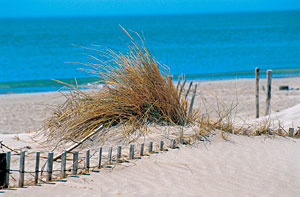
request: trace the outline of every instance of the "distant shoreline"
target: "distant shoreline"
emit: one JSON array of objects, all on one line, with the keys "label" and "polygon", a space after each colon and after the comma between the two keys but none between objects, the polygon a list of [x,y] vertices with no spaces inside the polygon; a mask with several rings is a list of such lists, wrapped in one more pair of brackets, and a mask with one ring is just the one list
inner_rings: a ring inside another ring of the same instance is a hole
[{"label": "distant shoreline", "polygon": [[[51,79],[46,79],[42,80],[38,80],[16,81],[0,82],[0,94],[9,94],[28,93],[51,92],[61,90],[65,90],[63,85]],[[199,74],[183,74],[186,80],[205,81],[214,81],[223,80],[250,78],[248,79],[254,78],[254,71],[242,71],[238,72],[217,73]],[[91,77],[89,78],[67,79],[57,79],[63,82],[70,84],[75,85],[77,84],[80,89],[96,88],[102,83],[95,77]],[[285,69],[272,69],[273,72],[272,75],[273,78],[289,78],[300,77],[300,68],[289,68]],[[260,70],[260,78],[265,78],[266,70]],[[174,81],[177,81],[179,75],[173,75]]]}]

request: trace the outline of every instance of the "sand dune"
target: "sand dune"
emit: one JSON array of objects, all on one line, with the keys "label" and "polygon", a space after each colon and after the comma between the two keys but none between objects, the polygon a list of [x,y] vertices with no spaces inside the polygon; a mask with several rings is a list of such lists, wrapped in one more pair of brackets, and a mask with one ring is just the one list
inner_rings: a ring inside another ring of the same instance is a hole
[{"label": "sand dune", "polygon": [[20,189],[4,192],[9,196],[83,196],[143,196],[183,196],[187,195],[206,196],[298,196],[300,193],[300,160],[298,154],[300,147],[300,141],[286,138],[278,137],[271,139],[263,137],[228,136],[231,141],[223,141],[219,135],[214,136],[211,144],[202,142],[194,146],[188,146],[184,147],[179,150],[173,150],[141,159],[131,164],[124,164],[117,166],[113,169],[102,169],[100,173],[93,173],[89,176],[83,175],[78,178],[68,178],[66,183],[57,183],[54,185],[31,186],[26,189]]},{"label": "sand dune", "polygon": [[[88,176],[83,174],[78,178],[68,177],[66,183],[58,182],[54,184],[42,184],[42,186],[31,186],[27,188],[21,188],[11,191],[5,190],[5,195],[10,196],[130,196],[184,196],[188,195],[203,196],[300,196],[300,159],[299,155],[300,143],[298,139],[285,138],[281,137],[269,138],[265,136],[252,137],[229,135],[227,141],[223,140],[219,131],[215,131],[216,135],[212,137],[211,142],[200,142],[192,146],[184,146],[179,149],[152,155],[133,162],[120,164],[112,169],[101,169],[100,173],[92,173]],[[0,140],[15,148],[23,148],[30,144],[30,152],[40,150],[38,145],[28,142],[30,135],[27,131],[34,131],[42,127],[43,121],[51,115],[51,109],[55,105],[64,101],[65,97],[60,97],[58,93],[40,93],[32,94],[0,95],[0,102]],[[254,121],[255,110],[254,85],[254,79],[242,79],[240,80],[208,81],[198,83],[199,92],[196,98],[195,108],[200,108],[203,113],[210,112],[215,114],[217,100],[222,103],[222,107],[226,108],[233,103],[237,104],[232,113],[237,122],[261,122],[265,117]],[[274,79],[272,90],[272,111],[271,120],[280,120],[285,127],[296,127],[300,125],[300,105],[297,105],[299,101],[300,91],[296,89],[300,81],[299,77],[288,79]],[[279,85],[288,85],[295,89],[288,91],[279,91]],[[261,117],[263,114],[265,94],[261,89]],[[17,169],[17,159],[13,165]],[[261,80],[261,87],[266,81]]]}]

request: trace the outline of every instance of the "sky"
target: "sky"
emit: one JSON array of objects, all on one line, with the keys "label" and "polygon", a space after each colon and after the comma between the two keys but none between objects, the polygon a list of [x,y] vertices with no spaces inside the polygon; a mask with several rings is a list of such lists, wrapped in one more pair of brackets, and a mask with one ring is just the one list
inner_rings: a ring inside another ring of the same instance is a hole
[{"label": "sky", "polygon": [[0,18],[21,17],[48,17],[71,16],[92,16],[115,15],[153,15],[176,14],[214,13],[233,12],[271,11],[282,10],[300,10],[300,0],[0,0]]}]

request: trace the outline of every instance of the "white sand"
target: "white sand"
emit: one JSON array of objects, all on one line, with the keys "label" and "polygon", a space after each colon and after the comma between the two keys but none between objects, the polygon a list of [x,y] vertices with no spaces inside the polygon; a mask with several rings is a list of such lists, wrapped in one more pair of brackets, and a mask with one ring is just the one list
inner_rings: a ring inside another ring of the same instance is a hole
[{"label": "white sand", "polygon": [[[233,135],[228,136],[229,141],[225,141],[219,136],[220,132],[216,131],[217,135],[212,138],[211,144],[199,142],[197,146],[189,146],[183,147],[179,150],[173,150],[141,159],[137,161],[116,166],[113,170],[109,169],[102,169],[100,173],[93,173],[89,176],[83,175],[78,178],[68,178],[66,183],[57,183],[53,185],[32,186],[12,191],[5,191],[6,196],[92,196],[129,195],[138,196],[142,195],[177,196],[191,195],[206,196],[300,196],[300,159],[299,155],[300,143],[298,139],[294,139],[279,137],[272,139],[264,136],[254,137],[237,136]],[[44,119],[50,116],[51,112],[48,104],[52,105],[64,101],[64,98],[57,98],[58,93],[42,93],[38,94],[0,95],[0,133],[21,133],[39,129]],[[217,108],[216,95],[222,103],[226,109],[233,103],[238,105],[233,111],[237,122],[245,121],[252,122],[255,114],[254,79],[243,79],[241,80],[232,80],[200,82],[199,87],[202,101],[199,94],[196,100],[196,107],[200,107],[204,111],[212,112]],[[300,78],[289,78],[287,79],[274,79],[272,91],[272,119],[279,119],[287,128],[291,125],[295,127],[300,126],[300,105],[297,105],[300,97],[300,90],[278,91],[278,85],[288,85],[295,89],[300,87]],[[25,145],[30,146],[29,153],[39,149],[37,145],[29,142],[29,134],[19,134],[17,140],[14,135],[0,135],[0,140],[13,147],[26,149]],[[261,89],[261,116],[263,113],[265,95]],[[261,80],[261,86],[265,85],[265,81]]]}]

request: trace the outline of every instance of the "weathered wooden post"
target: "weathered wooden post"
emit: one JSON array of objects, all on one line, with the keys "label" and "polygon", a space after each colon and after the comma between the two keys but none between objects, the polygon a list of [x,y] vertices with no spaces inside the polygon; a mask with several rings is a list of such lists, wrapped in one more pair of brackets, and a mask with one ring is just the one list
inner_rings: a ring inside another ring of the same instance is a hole
[{"label": "weathered wooden post", "polygon": [[121,159],[122,146],[120,145],[119,144],[117,151],[117,161],[120,161]]},{"label": "weathered wooden post", "polygon": [[142,143],[140,147],[140,156],[144,156],[144,143]]},{"label": "weathered wooden post", "polygon": [[24,185],[24,181],[25,165],[25,151],[21,151],[20,156],[19,172],[19,187],[23,187]]},{"label": "weathered wooden post", "polygon": [[175,140],[173,139],[171,139],[170,147],[171,149],[175,149]]},{"label": "weathered wooden post", "polygon": [[87,150],[86,153],[86,169],[89,173],[90,163],[90,150]]},{"label": "weathered wooden post", "polygon": [[160,141],[160,151],[164,151],[164,141]]},{"label": "weathered wooden post", "polygon": [[67,151],[65,150],[64,149],[62,154],[61,161],[61,174],[62,178],[66,178],[66,165]]},{"label": "weathered wooden post", "polygon": [[99,148],[99,152],[98,165],[99,170],[101,168],[102,154],[102,147]]},{"label": "weathered wooden post", "polygon": [[149,148],[148,152],[151,153],[153,152],[153,142],[151,140],[149,143]]},{"label": "weathered wooden post", "polygon": [[11,152],[10,151],[6,153],[6,178],[4,188],[8,188],[9,184],[9,180],[10,168]]},{"label": "weathered wooden post", "polygon": [[255,70],[256,82],[256,92],[255,90],[256,94],[256,118],[259,118],[259,69],[257,66]]},{"label": "weathered wooden post", "polygon": [[36,157],[35,172],[35,184],[38,184],[39,170],[40,156],[40,152],[36,152]]},{"label": "weathered wooden post", "polygon": [[289,128],[289,132],[288,135],[289,137],[293,137],[294,135],[294,128]]},{"label": "weathered wooden post", "polygon": [[112,160],[112,149],[114,148],[110,147],[108,153],[108,163],[111,164]]},{"label": "weathered wooden post", "polygon": [[73,175],[76,175],[78,170],[78,153],[79,155],[78,151],[74,151],[73,154]]},{"label": "weathered wooden post", "polygon": [[270,114],[270,110],[271,96],[271,82],[272,74],[272,70],[267,70],[267,92],[266,107],[266,111],[265,115],[269,115]]},{"label": "weathered wooden post", "polygon": [[48,164],[47,167],[47,181],[52,181],[53,164],[53,152],[49,152],[48,154],[48,158],[47,163]]},{"label": "weathered wooden post", "polygon": [[188,95],[193,84],[192,80],[189,85],[188,89],[185,96],[185,99],[187,99]]},{"label": "weathered wooden post", "polygon": [[189,109],[189,113],[188,111],[189,115],[192,115],[192,111],[194,103],[194,101],[196,94],[197,89],[197,85],[196,83],[194,90],[191,101]]},{"label": "weathered wooden post", "polygon": [[129,155],[129,159],[134,159],[134,144],[131,144],[130,147]]},{"label": "weathered wooden post", "polygon": [[0,153],[0,188],[5,186],[6,180],[6,162],[7,164],[6,157],[6,153]]},{"label": "weathered wooden post", "polygon": [[179,99],[180,98],[185,85],[186,81],[185,79],[180,89],[179,95]]}]

